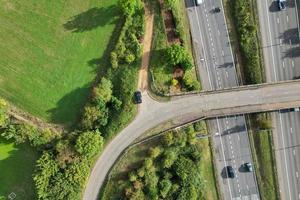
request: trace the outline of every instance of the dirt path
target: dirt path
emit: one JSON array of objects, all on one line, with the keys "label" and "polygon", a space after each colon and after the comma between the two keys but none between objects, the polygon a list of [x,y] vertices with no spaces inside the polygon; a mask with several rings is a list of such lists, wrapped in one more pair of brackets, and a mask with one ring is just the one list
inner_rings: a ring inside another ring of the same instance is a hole
[{"label": "dirt path", "polygon": [[143,52],[142,59],[141,68],[139,72],[138,85],[138,89],[141,91],[146,91],[148,88],[148,68],[150,60],[151,44],[152,44],[153,30],[154,15],[153,13],[147,5],[145,5],[145,33],[143,43]]},{"label": "dirt path", "polygon": [[9,105],[8,114],[11,118],[17,121],[33,125],[39,128],[40,129],[49,129],[53,131],[59,132],[63,132],[64,128],[62,125],[47,123],[43,120],[39,118],[29,114],[17,108],[12,105]]}]

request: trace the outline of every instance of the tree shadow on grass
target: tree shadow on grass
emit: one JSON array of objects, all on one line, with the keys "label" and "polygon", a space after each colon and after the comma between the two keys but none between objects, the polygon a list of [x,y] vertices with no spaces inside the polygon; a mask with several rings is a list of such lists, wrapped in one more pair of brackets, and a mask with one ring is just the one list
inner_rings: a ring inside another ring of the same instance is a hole
[{"label": "tree shadow on grass", "polygon": [[94,29],[100,26],[103,26],[107,24],[112,24],[116,22],[119,11],[118,7],[114,4],[113,6],[97,8],[97,7],[92,8],[86,11],[74,16],[67,22],[63,25],[65,29],[66,30],[71,31],[76,33],[80,32],[89,31]]},{"label": "tree shadow on grass", "polygon": [[76,88],[76,89],[67,94],[58,101],[55,108],[46,111],[49,115],[50,114],[51,121],[55,123],[64,124],[68,127],[70,127],[76,123],[79,119],[80,118],[83,106],[85,105],[90,92],[91,84],[93,83],[90,83],[80,88]]},{"label": "tree shadow on grass", "polygon": [[[0,176],[1,183],[0,190],[0,199],[7,199],[8,195],[13,192],[17,195],[16,199],[21,199],[28,200],[35,199],[33,179],[32,180],[32,175],[34,171],[35,161],[37,158],[37,153],[27,144],[23,144],[21,145],[14,145],[13,149],[7,152],[9,154],[8,157],[3,159],[2,155],[0,155],[0,167],[1,171]],[[12,143],[12,141],[8,141],[0,138],[0,146],[5,145]]]}]

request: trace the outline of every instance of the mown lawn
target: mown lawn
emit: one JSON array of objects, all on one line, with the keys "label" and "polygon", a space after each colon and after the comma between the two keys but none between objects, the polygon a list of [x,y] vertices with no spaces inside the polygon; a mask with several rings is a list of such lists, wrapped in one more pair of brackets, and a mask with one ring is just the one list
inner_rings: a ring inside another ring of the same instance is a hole
[{"label": "mown lawn", "polygon": [[12,102],[21,108],[33,114],[52,122],[71,124],[75,122],[82,106],[84,105],[89,94],[89,88],[95,79],[97,71],[108,67],[109,60],[108,56],[113,45],[114,35],[118,26],[119,20],[119,10],[116,5],[117,0],[58,0],[54,1],[42,0],[20,0],[16,1],[4,0],[0,5],[0,95]]},{"label": "mown lawn", "polygon": [[1,182],[0,187],[0,199],[7,199],[8,195],[13,192],[17,195],[15,200],[30,200],[35,199],[34,187],[33,183],[32,176],[34,169],[35,161],[38,155],[30,146],[25,144],[21,145],[16,145],[12,142],[7,142],[6,140],[0,139],[0,178]]}]

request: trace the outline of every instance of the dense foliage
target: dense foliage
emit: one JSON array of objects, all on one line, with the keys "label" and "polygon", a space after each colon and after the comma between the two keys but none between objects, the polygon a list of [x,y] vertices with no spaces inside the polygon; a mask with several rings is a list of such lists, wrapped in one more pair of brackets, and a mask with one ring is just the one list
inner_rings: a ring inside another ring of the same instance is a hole
[{"label": "dense foliage", "polygon": [[137,199],[167,199],[194,200],[203,198],[202,190],[204,186],[202,178],[199,171],[200,167],[201,159],[200,155],[201,149],[196,145],[195,132],[192,126],[184,131],[186,132],[181,131],[169,132],[164,135],[159,145],[149,150],[149,155],[138,168],[128,173],[128,177],[130,182],[124,192],[125,198],[130,200]]},{"label": "dense foliage", "polygon": [[233,18],[235,21],[237,32],[238,34],[240,47],[243,60],[244,67],[244,71],[247,84],[256,84],[262,82],[262,73],[260,63],[259,53],[259,49],[257,35],[257,27],[255,21],[253,17],[251,5],[249,0],[230,0],[233,8]]},{"label": "dense foliage", "polygon": [[6,125],[8,117],[7,112],[6,114],[7,109],[7,105],[5,101],[4,100],[0,98],[0,128]]},{"label": "dense foliage", "polygon": [[107,70],[105,74],[92,89],[90,99],[84,108],[80,122],[76,130],[70,133],[58,133],[48,130],[41,130],[31,125],[12,122],[6,123],[7,119],[5,112],[5,103],[0,102],[0,127],[5,126],[2,130],[1,135],[7,139],[14,139],[18,142],[28,142],[40,150],[42,155],[38,160],[36,166],[36,171],[34,178],[38,200],[54,200],[59,199],[74,200],[81,199],[81,192],[87,180],[95,156],[99,154],[105,142],[127,124],[134,116],[135,112],[135,108],[132,101],[133,94],[136,88],[137,72],[141,51],[140,41],[144,32],[144,12],[142,0],[119,0],[120,9],[123,13],[124,23],[121,30],[119,38],[113,52],[111,54],[111,65]]},{"label": "dense foliage", "polygon": [[173,45],[167,47],[166,52],[166,56],[168,64],[172,65],[170,66],[174,66],[178,65],[182,67],[183,69],[188,70],[192,68],[193,66],[192,62],[190,61],[192,60],[191,57],[185,48],[177,44],[173,44]]}]

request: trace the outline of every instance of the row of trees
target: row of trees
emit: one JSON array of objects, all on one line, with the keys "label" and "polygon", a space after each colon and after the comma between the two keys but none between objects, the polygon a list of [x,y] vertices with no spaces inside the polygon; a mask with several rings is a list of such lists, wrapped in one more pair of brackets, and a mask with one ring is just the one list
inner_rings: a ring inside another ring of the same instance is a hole
[{"label": "row of trees", "polygon": [[168,132],[164,135],[158,146],[150,148],[147,159],[145,158],[143,163],[137,169],[133,170],[128,173],[129,182],[124,192],[125,199],[135,200],[146,199],[167,199],[194,200],[203,198],[202,190],[204,186],[202,177],[201,177],[199,169],[201,162],[201,149],[196,144],[195,131],[192,125],[183,131]]},{"label": "row of trees", "polygon": [[111,59],[111,64],[114,69],[123,64],[132,64],[141,54],[141,48],[140,41],[144,33],[144,6],[142,0],[119,0],[118,4],[121,8],[125,21],[123,26],[117,43],[115,49],[111,53],[110,61]]},{"label": "row of trees", "polygon": [[262,82],[262,72],[260,64],[259,51],[257,33],[257,26],[253,17],[252,10],[251,2],[248,0],[232,0],[231,2],[233,9],[232,11],[233,15],[233,19],[235,20],[236,28],[238,33],[239,41],[241,52],[243,59],[245,76],[247,84],[256,84]]}]

